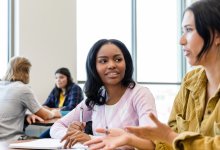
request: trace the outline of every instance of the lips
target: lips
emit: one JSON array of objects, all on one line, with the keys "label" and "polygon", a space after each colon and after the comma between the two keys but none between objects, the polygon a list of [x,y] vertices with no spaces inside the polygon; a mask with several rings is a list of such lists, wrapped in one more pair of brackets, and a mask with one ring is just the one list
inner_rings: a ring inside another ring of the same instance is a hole
[{"label": "lips", "polygon": [[189,56],[190,52],[188,49],[183,48],[183,51],[185,56]]},{"label": "lips", "polygon": [[117,72],[109,72],[105,73],[106,76],[110,78],[114,78],[119,76],[119,73]]}]

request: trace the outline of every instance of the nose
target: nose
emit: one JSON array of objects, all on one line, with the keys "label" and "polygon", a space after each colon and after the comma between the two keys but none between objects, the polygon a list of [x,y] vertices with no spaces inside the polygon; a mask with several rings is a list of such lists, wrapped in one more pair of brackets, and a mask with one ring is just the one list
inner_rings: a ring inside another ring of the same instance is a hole
[{"label": "nose", "polygon": [[108,63],[108,68],[110,69],[114,69],[116,66],[116,64],[114,60],[110,60]]},{"label": "nose", "polygon": [[179,44],[181,45],[185,45],[186,43],[186,39],[184,34],[182,34],[182,36],[180,38]]},{"label": "nose", "polygon": [[60,79],[58,78],[54,81],[58,84],[60,81]]}]

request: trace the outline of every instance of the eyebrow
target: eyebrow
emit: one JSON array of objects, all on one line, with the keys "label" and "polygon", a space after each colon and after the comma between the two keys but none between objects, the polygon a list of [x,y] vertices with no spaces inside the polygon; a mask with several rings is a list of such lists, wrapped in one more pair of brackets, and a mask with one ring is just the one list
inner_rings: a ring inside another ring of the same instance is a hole
[{"label": "eyebrow", "polygon": [[194,26],[190,24],[187,24],[185,25],[180,29],[183,30],[188,27],[192,27],[190,28],[194,27]]},{"label": "eyebrow", "polygon": [[194,25],[188,24],[185,25],[181,28],[191,27]]},{"label": "eyebrow", "polygon": [[[106,56],[99,56],[96,58],[109,58]],[[122,54],[117,54],[112,57],[115,57],[122,56]]]}]

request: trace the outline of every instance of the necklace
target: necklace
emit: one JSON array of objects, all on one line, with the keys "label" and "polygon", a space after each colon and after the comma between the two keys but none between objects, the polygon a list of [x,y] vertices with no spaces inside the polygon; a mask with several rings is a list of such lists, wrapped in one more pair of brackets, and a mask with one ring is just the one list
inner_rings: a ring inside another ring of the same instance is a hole
[{"label": "necklace", "polygon": [[104,113],[105,127],[105,133],[106,135],[110,134],[109,128],[107,123],[106,110],[106,103],[104,106]]},{"label": "necklace", "polygon": [[104,104],[104,114],[105,126],[106,131],[108,131],[108,127],[106,114],[106,104]]}]

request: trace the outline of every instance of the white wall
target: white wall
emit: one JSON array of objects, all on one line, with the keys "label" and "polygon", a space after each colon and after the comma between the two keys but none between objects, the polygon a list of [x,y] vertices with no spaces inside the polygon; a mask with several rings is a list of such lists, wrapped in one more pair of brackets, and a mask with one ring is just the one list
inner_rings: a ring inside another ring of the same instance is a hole
[{"label": "white wall", "polygon": [[15,39],[16,43],[15,45],[16,55],[25,56],[30,59],[32,64],[31,73],[30,84],[40,102],[43,103],[54,86],[54,73],[57,68],[62,67],[68,67],[72,74],[75,81],[76,81],[76,22],[76,4],[75,0],[17,0],[17,6],[16,17],[17,23],[15,27],[15,31],[17,39]]}]

